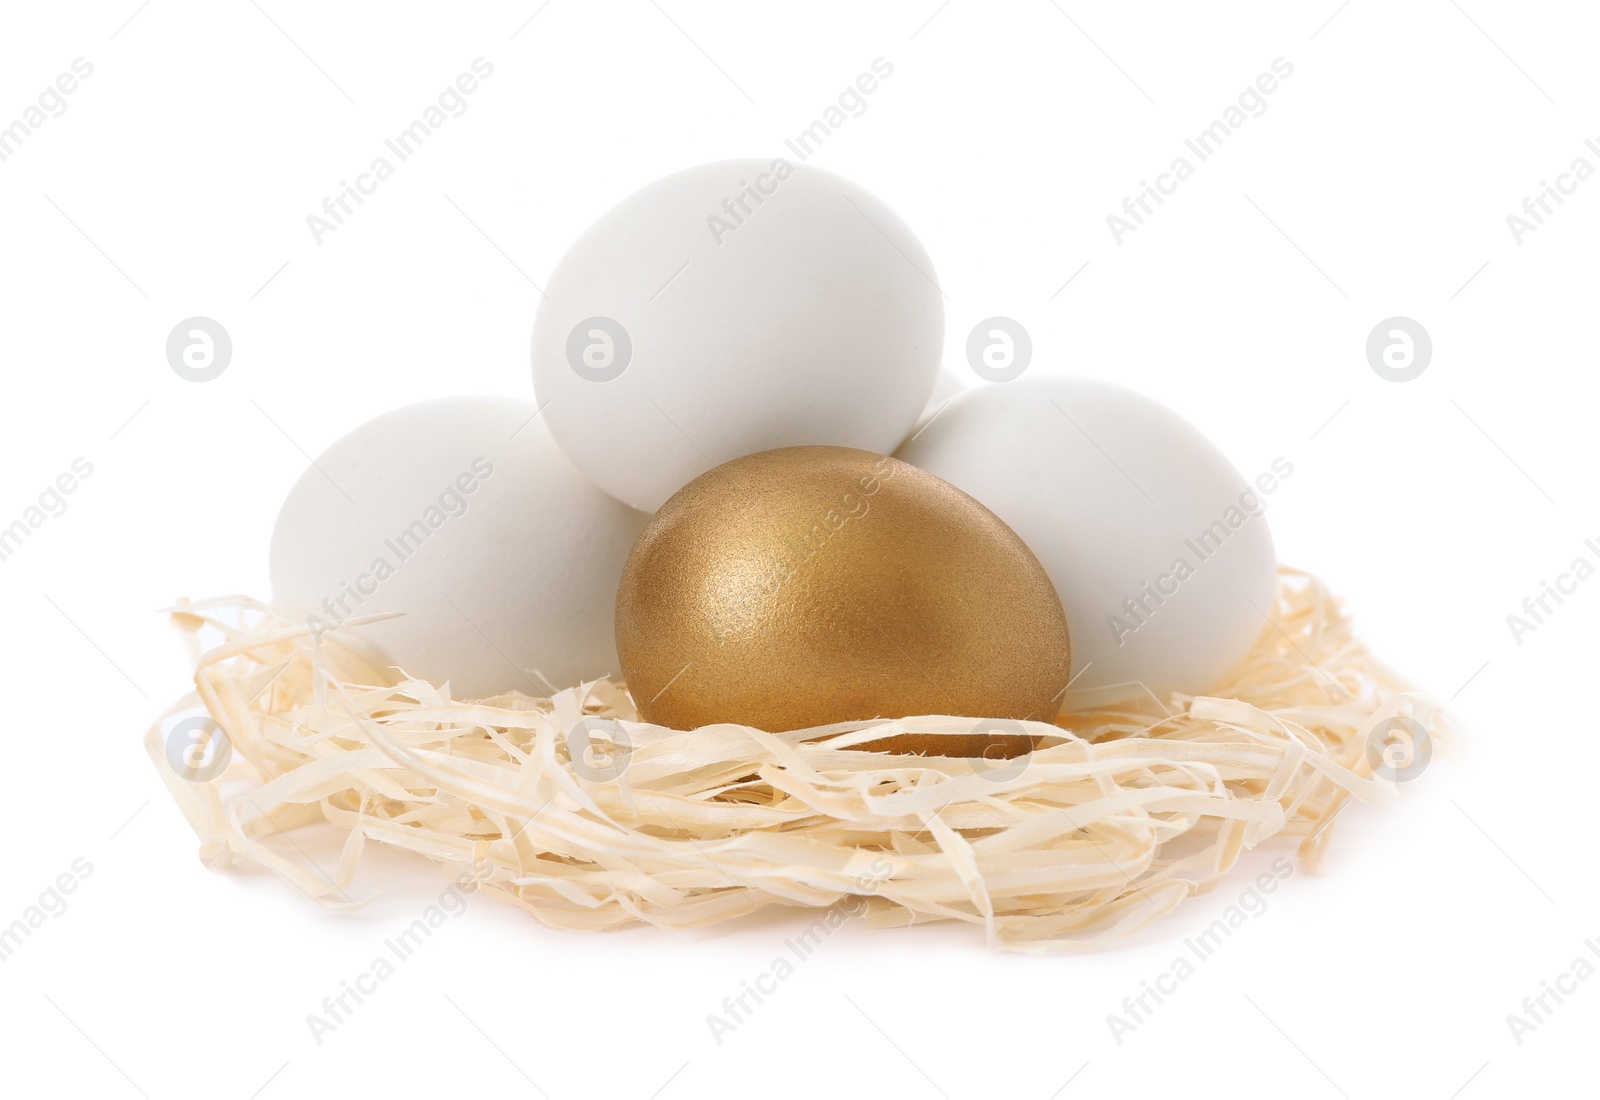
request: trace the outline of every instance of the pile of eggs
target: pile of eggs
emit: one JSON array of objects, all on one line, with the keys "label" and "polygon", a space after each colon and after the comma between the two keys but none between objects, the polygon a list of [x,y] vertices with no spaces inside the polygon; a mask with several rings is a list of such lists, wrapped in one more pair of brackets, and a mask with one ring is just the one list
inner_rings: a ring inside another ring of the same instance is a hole
[{"label": "pile of eggs", "polygon": [[1211,688],[1246,654],[1263,627],[1277,572],[1271,535],[1260,515],[1240,510],[1253,491],[1217,448],[1173,411],[1127,388],[1079,377],[1040,374],[962,391],[940,370],[945,309],[930,259],[905,222],[863,188],[815,167],[736,159],[667,176],[623,200],[577,239],[549,279],[533,331],[534,398],[449,397],[398,409],[360,426],[321,455],[290,492],[274,531],[269,565],[277,610],[322,632],[333,630],[381,663],[473,699],[515,692],[539,698],[610,675],[625,680],[644,720],[683,730],[725,721],[777,730],[920,713],[1052,721],[1068,691],[1135,684],[1162,696]]}]

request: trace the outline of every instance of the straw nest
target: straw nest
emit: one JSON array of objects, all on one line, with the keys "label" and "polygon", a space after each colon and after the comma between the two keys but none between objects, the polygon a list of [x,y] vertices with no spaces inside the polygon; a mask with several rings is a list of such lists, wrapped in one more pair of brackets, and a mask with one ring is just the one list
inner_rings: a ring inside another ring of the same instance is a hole
[{"label": "straw nest", "polygon": [[[1034,952],[1092,945],[1124,936],[1217,884],[1245,851],[1273,838],[1297,838],[1300,863],[1313,866],[1347,800],[1380,801],[1425,763],[1444,721],[1354,639],[1346,612],[1315,577],[1281,567],[1274,608],[1254,649],[1213,696],[1157,698],[1139,687],[1072,696],[1057,723],[1023,722],[1036,747],[1023,758],[994,760],[859,751],[851,747],[902,733],[969,736],[974,718],[938,716],[855,722],[779,734],[728,724],[681,732],[640,722],[624,684],[604,679],[540,699],[515,693],[474,701],[367,659],[337,631],[320,635],[245,597],[181,603],[170,611],[196,658],[196,690],[149,729],[145,746],[199,838],[206,865],[261,864],[324,905],[343,908],[368,840],[409,850],[471,876],[477,890],[515,902],[549,927],[594,930],[641,922],[679,928],[701,927],[770,906],[847,907],[871,927],[950,919],[981,926],[989,943]],[[292,834],[317,825],[343,834],[337,866],[312,864]],[[222,642],[202,653],[199,638],[215,630]]]}]

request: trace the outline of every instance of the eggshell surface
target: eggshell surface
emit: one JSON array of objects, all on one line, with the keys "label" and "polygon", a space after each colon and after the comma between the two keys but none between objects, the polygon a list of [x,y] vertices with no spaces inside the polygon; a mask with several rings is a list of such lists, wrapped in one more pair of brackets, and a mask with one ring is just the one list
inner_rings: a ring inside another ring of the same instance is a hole
[{"label": "eggshell surface", "polygon": [[627,504],[652,512],[683,485],[710,468],[746,454],[789,445],[840,445],[887,454],[910,433],[932,391],[943,342],[943,299],[931,261],[906,224],[878,198],[846,179],[810,166],[750,158],[702,165],[658,180],[615,205],[575,241],[550,277],[536,317],[532,353],[535,391],[556,438],[593,482]]},{"label": "eggshell surface", "polygon": [[1174,411],[1130,389],[1086,377],[1031,377],[967,391],[901,449],[896,456],[957,486],[993,511],[1019,534],[1043,564],[1064,604],[1074,648],[1075,691],[1117,684],[1143,684],[1159,695],[1205,692],[1242,660],[1267,623],[1275,588],[1276,556],[1261,497],[1210,441]]},{"label": "eggshell surface", "polygon": [[285,615],[326,629],[374,612],[403,611],[402,617],[352,628],[355,637],[408,674],[451,685],[455,698],[482,697],[511,689],[537,696],[617,671],[612,630],[616,585],[633,542],[649,518],[594,488],[563,455],[531,401],[498,397],[449,397],[395,409],[360,426],[328,448],[290,491],[271,538],[270,569],[276,604]]},{"label": "eggshell surface", "polygon": [[[927,714],[1049,721],[1070,675],[1071,647],[1063,609],[1041,565],[1012,530],[972,498],[934,476],[891,458],[852,449],[817,446],[778,449],[736,459],[694,480],[666,503],[640,537],[624,573],[617,604],[617,647],[627,681],[644,720],[686,731],[719,722],[743,723],[774,732],[854,720]],[[942,742],[909,736],[892,739],[904,750],[981,754],[992,741],[991,728],[976,725],[971,736]]]}]

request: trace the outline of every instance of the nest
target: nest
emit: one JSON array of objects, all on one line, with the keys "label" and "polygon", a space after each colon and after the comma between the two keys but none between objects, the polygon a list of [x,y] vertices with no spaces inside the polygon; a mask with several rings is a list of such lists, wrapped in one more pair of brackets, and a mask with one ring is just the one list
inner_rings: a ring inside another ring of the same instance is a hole
[{"label": "nest", "polygon": [[[1445,725],[1429,701],[1411,692],[1353,636],[1346,612],[1314,576],[1281,567],[1270,627],[1214,696],[1157,698],[1138,686],[1075,695],[1056,723],[1022,722],[1035,747],[1017,759],[916,756],[857,748],[893,736],[969,738],[974,718],[935,716],[855,722],[777,734],[725,723],[687,732],[641,723],[624,684],[604,679],[542,699],[514,693],[475,701],[373,662],[337,632],[318,634],[245,597],[181,603],[170,611],[196,657],[196,693],[173,707],[146,735],[147,750],[198,836],[207,866],[263,865],[321,904],[344,909],[368,840],[408,850],[469,876],[476,890],[516,903],[549,927],[594,930],[639,923],[695,929],[771,906],[843,907],[871,927],[953,919],[982,927],[989,944],[1036,952],[1091,945],[1125,936],[1220,882],[1244,852],[1274,838],[1297,838],[1301,865],[1317,863],[1336,817],[1348,800],[1381,801],[1422,766]],[[343,838],[336,869],[312,867],[291,834],[313,826],[333,826]],[[223,642],[202,653],[199,635],[216,629]]]}]

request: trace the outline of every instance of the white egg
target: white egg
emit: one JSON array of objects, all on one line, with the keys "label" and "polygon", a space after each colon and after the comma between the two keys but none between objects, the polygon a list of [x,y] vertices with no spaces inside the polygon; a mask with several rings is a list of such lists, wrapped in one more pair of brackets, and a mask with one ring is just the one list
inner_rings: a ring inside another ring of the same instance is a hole
[{"label": "white egg", "polygon": [[886,453],[899,445],[917,421],[932,389],[943,344],[943,301],[931,261],[906,224],[884,203],[854,183],[817,168],[749,158],[702,165],[656,181],[617,204],[576,240],[550,277],[535,321],[532,357],[535,388],[555,436],[579,467],[609,494],[651,512],[686,483],[717,464],[754,452],[791,445],[832,444]]},{"label": "white egg", "polygon": [[358,627],[352,632],[389,664],[436,683],[449,680],[456,698],[477,698],[512,689],[538,696],[616,671],[613,625],[616,591],[624,564],[647,518],[598,490],[572,466],[550,435],[532,402],[500,397],[449,397],[404,407],[370,420],[333,444],[295,484],[280,513],[271,542],[270,569],[277,607],[296,620],[330,628],[358,616],[399,610],[404,616]]},{"label": "white egg", "polygon": [[1056,376],[993,384],[962,394],[897,456],[956,485],[995,512],[1020,535],[1047,569],[1067,612],[1073,647],[1074,690],[1141,682],[1159,695],[1205,692],[1242,659],[1265,627],[1275,588],[1276,556],[1263,509],[1270,473],[1251,487],[1208,439],[1175,412],[1135,391],[1097,380]]}]

